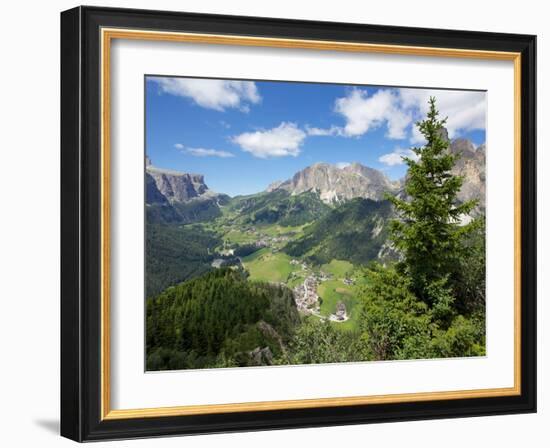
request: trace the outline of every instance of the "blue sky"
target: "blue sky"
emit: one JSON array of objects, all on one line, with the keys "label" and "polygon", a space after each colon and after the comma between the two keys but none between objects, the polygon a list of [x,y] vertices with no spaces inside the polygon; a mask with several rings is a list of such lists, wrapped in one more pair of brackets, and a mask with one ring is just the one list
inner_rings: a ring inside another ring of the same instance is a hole
[{"label": "blue sky", "polygon": [[422,145],[422,139],[413,124],[425,114],[429,95],[436,96],[442,116],[449,116],[448,128],[451,138],[465,137],[473,141],[476,146],[485,142],[486,96],[484,92],[436,90],[307,83],[156,77],[146,77],[146,153],[156,167],[203,174],[207,184],[212,190],[232,196],[260,192],[274,181],[288,179],[296,172],[317,162],[340,164],[356,162],[381,170],[392,179],[403,177],[406,169],[401,160],[401,155],[410,155],[410,147]]}]

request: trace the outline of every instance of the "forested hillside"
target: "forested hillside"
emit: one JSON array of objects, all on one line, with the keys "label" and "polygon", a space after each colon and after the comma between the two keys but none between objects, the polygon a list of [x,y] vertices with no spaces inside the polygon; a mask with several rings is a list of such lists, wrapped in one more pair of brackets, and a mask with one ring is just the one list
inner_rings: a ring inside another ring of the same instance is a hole
[{"label": "forested hillside", "polygon": [[216,234],[197,227],[156,224],[148,224],[146,235],[146,296],[150,297],[159,293],[168,287],[188,279],[202,274],[211,269],[211,263],[213,259],[213,250],[221,241]]},{"label": "forested hillside", "polygon": [[300,320],[291,291],[285,287],[247,281],[245,273],[230,269],[220,269],[189,281],[167,289],[163,293],[147,302],[147,369],[153,370],[260,365],[273,363],[275,358],[281,357]]},{"label": "forested hillside", "polygon": [[381,249],[388,237],[387,224],[392,212],[391,204],[387,201],[374,201],[369,199],[355,198],[334,209],[304,229],[303,236],[287,244],[283,250],[293,257],[305,257],[314,264],[322,265],[328,263],[333,259],[346,260],[358,265],[367,264],[371,261],[376,260]]},{"label": "forested hillside", "polygon": [[284,190],[271,191],[247,197],[235,198],[231,205],[234,210],[238,210],[241,220],[245,224],[268,224],[277,223],[282,226],[299,226],[313,221],[327,214],[332,209],[320,200],[319,195],[313,192],[307,192],[296,195],[292,195]]}]

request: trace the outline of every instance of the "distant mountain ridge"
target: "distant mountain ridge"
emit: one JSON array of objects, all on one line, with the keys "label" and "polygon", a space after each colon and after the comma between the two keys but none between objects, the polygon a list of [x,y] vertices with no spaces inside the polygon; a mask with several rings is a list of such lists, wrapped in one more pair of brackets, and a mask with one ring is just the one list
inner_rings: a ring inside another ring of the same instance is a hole
[{"label": "distant mountain ridge", "polygon": [[152,165],[147,157],[146,167],[147,187],[147,203],[165,203],[186,202],[196,198],[207,196],[211,197],[217,194],[212,192],[205,183],[203,174],[193,174],[158,168]]},{"label": "distant mountain ridge", "polygon": [[147,157],[145,171],[147,216],[149,222],[178,223],[188,223],[215,218],[220,215],[219,206],[227,203],[230,198],[226,195],[216,193],[209,189],[205,182],[203,174],[193,174],[158,168],[152,165]]},{"label": "distant mountain ridge", "polygon": [[[216,217],[221,214],[219,207],[231,202],[249,216],[249,222],[271,222],[282,220],[288,225],[302,225],[307,219],[323,216],[328,210],[321,206],[334,207],[356,198],[378,201],[384,200],[386,194],[403,196],[406,177],[393,182],[381,171],[356,162],[343,166],[339,166],[326,163],[316,163],[297,172],[289,179],[272,183],[266,190],[252,195],[236,197],[232,199],[227,195],[214,192],[206,185],[203,174],[195,174],[157,168],[147,158],[146,169],[146,201],[149,217],[155,222],[173,222],[188,223]],[[451,173],[464,176],[464,183],[457,197],[461,201],[477,199],[479,204],[474,211],[474,216],[485,211],[485,178],[486,174],[485,161],[485,144],[476,148],[472,142],[462,138],[450,140],[446,131],[442,130],[443,137],[449,141],[449,152],[460,155]],[[313,194],[319,198],[316,202]]]},{"label": "distant mountain ridge", "polygon": [[449,148],[450,152],[454,154],[460,154],[461,156],[457,161],[452,171],[453,174],[464,176],[464,183],[457,197],[461,201],[465,201],[475,199],[479,201],[476,210],[480,212],[485,210],[486,200],[486,158],[485,143],[476,148],[471,141],[464,139],[456,139],[451,142]]},{"label": "distant mountain ridge", "polygon": [[358,197],[375,200],[382,200],[385,194],[397,192],[400,182],[393,182],[384,174],[380,171],[355,162],[343,167],[340,167],[326,163],[317,163],[298,172],[290,179],[272,184],[268,187],[268,191],[285,190],[293,195],[297,195],[306,192],[313,192],[318,193],[321,200],[326,204],[331,204],[343,202]]}]

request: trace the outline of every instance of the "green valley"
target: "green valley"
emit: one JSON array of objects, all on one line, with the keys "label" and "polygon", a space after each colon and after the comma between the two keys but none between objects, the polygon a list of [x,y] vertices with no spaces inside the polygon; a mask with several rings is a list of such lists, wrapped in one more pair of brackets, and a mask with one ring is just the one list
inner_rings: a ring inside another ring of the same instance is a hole
[{"label": "green valley", "polygon": [[[345,330],[355,328],[354,309],[357,303],[353,277],[363,263],[353,263],[359,261],[367,262],[375,260],[383,242],[383,238],[361,238],[370,249],[356,246],[354,252],[350,249],[358,239],[357,234],[367,221],[372,234],[387,215],[387,203],[380,209],[376,202],[359,198],[343,204],[327,205],[322,203],[313,192],[292,196],[285,192],[273,192],[251,196],[235,198],[220,206],[218,215],[194,224],[180,225],[162,223],[150,225],[151,254],[148,273],[148,294],[160,292],[163,286],[170,286],[224,266],[238,267],[246,272],[249,281],[283,285],[292,290],[302,314],[315,316],[319,320],[327,320],[338,329]],[[188,247],[178,245],[178,241],[184,242],[196,237],[206,250],[199,255],[195,254]],[[335,250],[343,259],[329,258],[328,250],[340,243],[340,250]],[[160,268],[161,253],[166,263],[165,269]],[[356,250],[362,253],[361,258],[355,255]],[[370,254],[371,258],[366,259],[364,253]],[[355,240],[346,243],[346,237]],[[301,253],[297,248],[306,247]],[[338,306],[341,316],[337,318]]]}]

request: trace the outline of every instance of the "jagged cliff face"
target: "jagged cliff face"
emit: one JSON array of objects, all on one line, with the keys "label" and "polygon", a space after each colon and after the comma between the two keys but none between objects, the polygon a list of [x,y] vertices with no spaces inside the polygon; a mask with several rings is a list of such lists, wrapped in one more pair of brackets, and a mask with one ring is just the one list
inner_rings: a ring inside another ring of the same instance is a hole
[{"label": "jagged cliff face", "polygon": [[[478,204],[473,211],[473,215],[481,214],[485,212],[486,200],[486,146],[483,144],[476,148],[470,140],[459,138],[451,141],[448,137],[446,129],[442,129],[442,137],[449,142],[449,151],[453,154],[460,155],[455,164],[451,172],[455,175],[460,175],[464,177],[462,187],[457,196],[458,200],[462,202],[475,199],[478,200]],[[406,180],[406,176],[400,180],[400,186],[399,190],[396,194],[400,197],[404,197],[404,193],[403,188]]]},{"label": "jagged cliff face", "polygon": [[484,144],[476,148],[469,140],[461,139],[457,139],[452,141],[449,148],[451,153],[461,154],[452,170],[453,174],[464,176],[464,182],[458,197],[459,201],[465,201],[473,199],[477,199],[479,202],[475,210],[480,211],[485,210],[485,199],[486,193],[485,178],[486,174],[485,163],[485,146]]},{"label": "jagged cliff face", "polygon": [[155,178],[146,171],[146,204],[159,204],[164,205],[168,204],[168,200],[159,190],[157,186]]},{"label": "jagged cliff face", "polygon": [[151,165],[147,158],[145,175],[146,185],[146,214],[148,223],[172,223],[185,224],[213,219],[220,215],[220,206],[226,204],[230,198],[226,195],[215,193],[205,184],[203,175],[186,173],[160,169]]},{"label": "jagged cliff face", "polygon": [[147,200],[148,203],[184,203],[203,196],[213,194],[208,188],[204,181],[204,176],[199,174],[191,174],[159,169],[149,164],[146,168]]},{"label": "jagged cliff face", "polygon": [[289,180],[272,184],[267,191],[282,189],[295,195],[310,191],[318,193],[322,201],[328,204],[337,203],[358,197],[376,200],[381,200],[386,192],[396,192],[399,184],[391,181],[382,173],[375,169],[364,166],[358,163],[351,164],[342,168],[324,163],[317,163],[298,172]]}]

